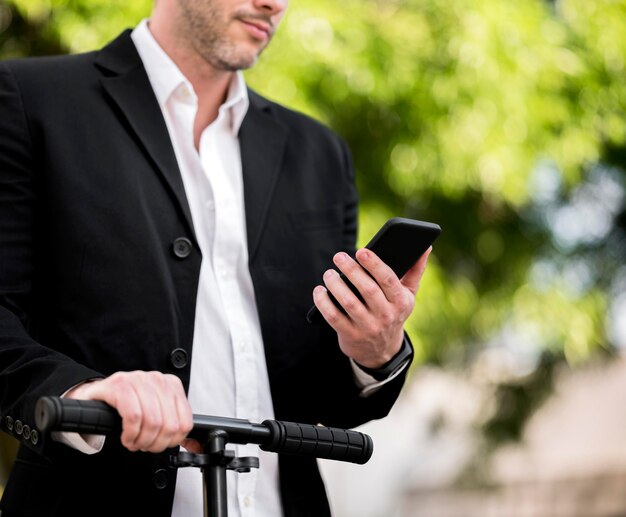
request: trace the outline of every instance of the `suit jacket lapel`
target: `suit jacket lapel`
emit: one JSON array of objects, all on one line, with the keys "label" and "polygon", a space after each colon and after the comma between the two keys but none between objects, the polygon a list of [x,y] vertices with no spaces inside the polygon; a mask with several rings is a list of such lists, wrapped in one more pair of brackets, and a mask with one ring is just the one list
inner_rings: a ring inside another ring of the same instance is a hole
[{"label": "suit jacket lapel", "polygon": [[105,90],[119,109],[120,116],[124,118],[163,178],[174,196],[177,206],[186,222],[191,236],[195,241],[195,235],[190,211],[177,161],[163,116],[140,58],[130,37],[130,30],[127,30],[98,54],[96,65],[104,71],[105,77],[101,80]]},{"label": "suit jacket lapel", "polygon": [[279,175],[288,133],[287,128],[272,117],[269,102],[249,90],[250,105],[239,134],[242,162],[249,257],[249,263],[253,261],[264,229],[268,211]]},{"label": "suit jacket lapel", "polygon": [[[194,239],[195,235],[190,211],[177,161],[161,111],[140,58],[127,30],[99,52],[95,65],[103,70],[104,76],[101,83],[141,144],[170,189]],[[273,193],[279,174],[288,133],[287,128],[272,117],[270,103],[250,90],[250,105],[239,134],[241,151],[248,238],[249,260],[253,260],[261,238]]]}]

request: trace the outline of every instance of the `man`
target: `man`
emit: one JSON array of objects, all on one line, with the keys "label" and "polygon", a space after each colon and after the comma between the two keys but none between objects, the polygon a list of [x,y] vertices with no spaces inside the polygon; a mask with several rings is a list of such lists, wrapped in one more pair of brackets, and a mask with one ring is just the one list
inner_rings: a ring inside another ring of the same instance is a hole
[{"label": "man", "polygon": [[[202,487],[197,468],[168,469],[168,458],[180,445],[197,452],[201,445],[186,439],[194,413],[236,417],[258,422],[268,418],[350,428],[387,414],[400,390],[412,355],[403,326],[412,309],[428,254],[400,281],[373,253],[360,249],[353,260],[357,218],[357,200],[349,151],[339,138],[317,122],[272,103],[246,88],[241,70],[252,66],[271,38],[286,8],[286,0],[157,0],[150,18],[97,52],[81,55],[21,60],[0,64],[0,412],[2,428],[22,443],[1,503],[2,516],[145,515],[190,517],[201,514]],[[315,460],[263,453],[253,446],[239,446],[237,454],[261,456],[261,469],[228,478],[230,515],[327,515],[329,508]],[[116,408],[123,420],[121,439],[65,434],[47,437],[34,428],[34,404],[43,395],[102,400]],[[305,319],[312,298],[328,324],[311,326]],[[333,262],[359,289],[366,301],[360,302],[331,266]],[[328,289],[346,309],[345,315],[329,300]]]}]

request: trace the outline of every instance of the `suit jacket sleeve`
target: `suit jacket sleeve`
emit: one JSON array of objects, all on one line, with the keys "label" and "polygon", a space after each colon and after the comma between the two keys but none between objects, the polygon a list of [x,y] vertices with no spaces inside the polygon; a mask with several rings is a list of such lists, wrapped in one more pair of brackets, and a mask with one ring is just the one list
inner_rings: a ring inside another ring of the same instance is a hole
[{"label": "suit jacket sleeve", "polygon": [[24,110],[17,81],[5,64],[0,64],[0,417],[0,426],[29,446],[40,450],[45,439],[37,433],[17,433],[16,421],[35,431],[34,406],[39,396],[63,393],[67,388],[86,379],[97,377],[99,373],[79,365],[68,357],[38,344],[27,330],[36,326],[36,320],[30,318],[39,308],[33,306],[33,292],[37,287],[35,255],[37,224],[36,200],[38,195],[37,163],[27,125],[27,115]]},{"label": "suit jacket sleeve", "polygon": [[[328,360],[322,363],[317,384],[326,401],[320,408],[320,412],[323,416],[322,424],[328,421],[328,425],[347,428],[353,428],[371,420],[386,416],[394,404],[404,384],[410,363],[397,378],[383,385],[374,393],[367,397],[361,396],[361,388],[356,385],[351,367],[346,366],[346,358],[340,351],[336,334],[328,325],[324,324],[322,334],[323,345],[329,355]],[[355,250],[358,224],[357,225],[358,212],[354,170],[350,151],[345,143],[341,142],[346,182],[346,200],[344,224],[343,249],[352,254]],[[332,387],[333,381],[338,384]]]},{"label": "suit jacket sleeve", "polygon": [[[326,393],[327,401],[321,411],[329,425],[348,428],[356,427],[368,421],[386,416],[394,404],[405,382],[410,362],[399,376],[380,387],[377,391],[368,397],[361,396],[361,388],[356,386],[352,369],[346,366],[346,358],[340,350],[336,334],[328,325],[324,324],[322,333],[324,345],[329,355],[328,361],[323,361],[317,385],[329,384],[322,390]],[[344,226],[343,249],[354,252],[358,227],[357,220],[358,215],[355,176],[350,152],[346,144],[342,142],[346,183],[346,204]],[[339,384],[335,387],[326,381],[335,378]]]},{"label": "suit jacket sleeve", "polygon": [[[408,369],[367,398],[360,396],[360,389],[355,382],[349,359],[341,352],[335,331],[325,323],[318,325],[307,323],[305,316],[312,303],[312,289],[322,281],[322,273],[333,266],[332,255],[341,250],[354,254],[358,228],[358,197],[353,163],[350,151],[344,140],[321,124],[272,103],[266,111],[267,116],[289,128],[282,153],[281,171],[277,178],[265,221],[263,237],[254,253],[250,264],[264,337],[264,341],[276,416],[280,419],[351,428],[388,414],[402,387]],[[241,137],[244,162],[244,182],[252,167],[246,160],[247,141],[253,139],[244,121]]]}]

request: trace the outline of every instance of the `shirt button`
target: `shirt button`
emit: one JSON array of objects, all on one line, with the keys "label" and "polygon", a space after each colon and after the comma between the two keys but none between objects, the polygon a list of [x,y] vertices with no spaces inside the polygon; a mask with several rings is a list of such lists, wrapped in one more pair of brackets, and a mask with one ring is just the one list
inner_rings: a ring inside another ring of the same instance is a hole
[{"label": "shirt button", "polygon": [[178,237],[173,243],[172,247],[174,255],[178,258],[182,259],[187,258],[191,254],[193,249],[193,245],[190,240],[184,237]]},{"label": "shirt button", "polygon": [[170,354],[170,360],[172,365],[177,369],[181,369],[187,366],[188,360],[188,354],[184,349],[180,348],[175,348]]},{"label": "shirt button", "polygon": [[168,483],[168,479],[167,474],[165,469],[158,469],[154,474],[152,478],[153,483],[156,488],[160,490],[166,488]]},{"label": "shirt button", "polygon": [[243,500],[244,504],[245,507],[249,507],[251,504],[251,498],[249,496],[245,496]]},{"label": "shirt button", "polygon": [[182,84],[176,89],[175,94],[176,98],[184,102],[188,103],[192,100],[192,96],[191,92],[189,88],[186,84]]}]

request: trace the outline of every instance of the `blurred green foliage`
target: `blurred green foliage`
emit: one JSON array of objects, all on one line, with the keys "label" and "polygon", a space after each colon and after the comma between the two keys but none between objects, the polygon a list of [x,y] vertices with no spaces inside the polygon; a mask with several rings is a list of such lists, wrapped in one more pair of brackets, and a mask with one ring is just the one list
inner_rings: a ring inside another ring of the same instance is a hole
[{"label": "blurred green foliage", "polygon": [[[444,230],[436,244],[409,327],[417,352],[416,365],[430,361],[450,367],[463,365],[490,347],[508,347],[539,368],[546,355],[576,366],[600,351],[609,353],[626,339],[611,332],[616,318],[611,316],[614,299],[626,290],[625,186],[626,130],[626,1],[614,0],[520,0],[513,2],[498,0],[294,0],[274,41],[255,68],[245,73],[250,84],[263,94],[326,122],[347,140],[354,155],[362,201],[360,240],[363,245],[389,216],[402,216],[438,222]],[[144,0],[0,0],[0,58],[95,49],[149,13],[151,2]],[[540,389],[515,390],[524,411],[505,423],[499,410],[485,428],[494,435],[516,436]],[[507,373],[520,386],[514,370]]]}]

